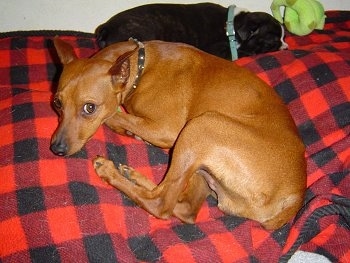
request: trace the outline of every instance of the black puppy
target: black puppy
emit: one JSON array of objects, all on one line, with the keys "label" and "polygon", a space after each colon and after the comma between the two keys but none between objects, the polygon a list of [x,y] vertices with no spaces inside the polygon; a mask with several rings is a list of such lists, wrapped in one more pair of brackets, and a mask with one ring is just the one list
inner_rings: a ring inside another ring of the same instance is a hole
[{"label": "black puppy", "polygon": [[[141,41],[154,40],[160,40],[172,42],[181,42],[189,44],[214,55],[227,59],[231,59],[231,53],[228,38],[226,34],[226,25],[228,14],[228,9],[219,5],[211,3],[201,3],[197,4],[150,4],[137,7],[124,11],[115,15],[102,25],[98,26],[95,32],[98,46],[103,48],[113,43],[128,40],[131,36]],[[236,7],[234,10],[234,23],[235,35],[237,40],[238,56],[240,57],[275,51],[287,48],[287,44],[283,40],[284,36],[284,32],[283,28],[278,21],[268,14],[263,12],[249,12]]]}]

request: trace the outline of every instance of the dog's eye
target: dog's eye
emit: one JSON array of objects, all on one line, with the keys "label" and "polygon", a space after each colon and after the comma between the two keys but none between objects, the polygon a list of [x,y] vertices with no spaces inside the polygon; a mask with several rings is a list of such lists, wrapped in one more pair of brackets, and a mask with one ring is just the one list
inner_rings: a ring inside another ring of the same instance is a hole
[{"label": "dog's eye", "polygon": [[62,104],[60,100],[59,98],[58,100],[57,96],[55,99],[54,97],[53,103],[56,109],[60,110],[62,108]]},{"label": "dog's eye", "polygon": [[86,103],[83,108],[84,113],[89,115],[95,112],[96,108],[96,105],[92,103]]}]

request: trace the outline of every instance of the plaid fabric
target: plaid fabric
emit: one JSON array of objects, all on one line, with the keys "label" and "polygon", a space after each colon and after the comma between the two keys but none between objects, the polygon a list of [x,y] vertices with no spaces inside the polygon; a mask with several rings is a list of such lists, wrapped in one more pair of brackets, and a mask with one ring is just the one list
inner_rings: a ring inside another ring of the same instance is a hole
[{"label": "plaid fabric", "polygon": [[286,103],[298,127],[307,149],[308,173],[308,189],[304,207],[292,222],[280,229],[273,232],[266,231],[253,221],[223,214],[216,206],[215,200],[209,198],[201,210],[196,225],[183,224],[175,219],[164,221],[154,218],[138,207],[125,196],[100,180],[93,170],[91,161],[97,154],[106,156],[115,162],[128,164],[158,183],[164,175],[169,158],[165,151],[136,140],[115,134],[105,127],[101,127],[82,151],[71,157],[63,158],[54,155],[49,151],[50,138],[56,127],[58,119],[50,103],[61,69],[51,39],[55,34],[74,45],[77,56],[86,57],[96,52],[93,35],[74,32],[16,32],[0,35],[0,262],[203,262],[285,262],[298,250],[314,252],[325,256],[333,262],[350,262],[350,172],[350,12],[327,12],[327,21],[325,29],[304,37],[286,36],[291,49],[258,56],[239,59],[237,63],[250,69],[273,87]]}]

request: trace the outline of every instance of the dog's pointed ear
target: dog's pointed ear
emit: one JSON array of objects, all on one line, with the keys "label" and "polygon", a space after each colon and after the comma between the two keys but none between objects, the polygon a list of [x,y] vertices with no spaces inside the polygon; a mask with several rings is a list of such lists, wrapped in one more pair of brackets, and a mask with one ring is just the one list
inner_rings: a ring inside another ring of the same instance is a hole
[{"label": "dog's pointed ear", "polygon": [[77,57],[71,45],[65,42],[58,37],[56,36],[53,41],[54,41],[54,45],[56,49],[58,56],[62,64],[67,64],[76,59],[77,59]]},{"label": "dog's pointed ear", "polygon": [[112,83],[114,86],[119,83],[124,84],[126,83],[130,75],[130,61],[129,57],[134,53],[134,50],[125,53],[118,57],[118,58],[111,68],[109,70],[110,75],[111,73]]},{"label": "dog's pointed ear", "polygon": [[112,78],[112,82],[114,86],[119,83],[120,84],[125,84],[127,81],[129,77],[130,73],[130,61],[127,57],[127,59],[121,62],[122,63],[117,63],[117,62],[110,68],[109,73],[110,73]]}]

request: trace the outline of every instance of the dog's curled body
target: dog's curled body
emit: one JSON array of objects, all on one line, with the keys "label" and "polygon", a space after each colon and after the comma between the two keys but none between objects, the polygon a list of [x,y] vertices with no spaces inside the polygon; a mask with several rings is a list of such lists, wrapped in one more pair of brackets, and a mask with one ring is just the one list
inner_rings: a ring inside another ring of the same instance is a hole
[{"label": "dog's curled body", "polygon": [[[98,175],[126,194],[140,206],[155,216],[164,219],[175,216],[185,222],[193,223],[204,200],[210,193],[217,197],[219,208],[226,213],[253,219],[261,223],[266,229],[276,229],[288,222],[302,206],[306,185],[306,162],[304,156],[304,147],[299,137],[294,123],[285,105],[270,87],[257,77],[247,70],[227,61],[208,54],[185,44],[156,41],[145,42],[146,59],[143,72],[136,88],[132,87],[138,71],[138,57],[133,41],[124,42],[112,45],[102,50],[90,59],[78,59],[61,40],[56,39],[55,44],[64,67],[56,97],[60,101],[61,122],[52,139],[52,147],[55,153],[55,145],[64,142],[66,151],[60,155],[69,155],[79,150],[95,132],[98,126],[104,123],[117,132],[123,134],[129,132],[156,146],[173,149],[170,166],[162,182],[158,186],[145,177],[128,167],[117,170],[111,162],[101,157],[95,158],[94,163]],[[78,115],[79,109],[68,109],[75,106],[82,107],[88,102],[96,104],[96,109],[90,116]],[[123,105],[128,113],[116,112],[117,105]],[[124,170],[127,170],[128,180],[124,176]],[[72,117],[77,124],[72,124]],[[76,132],[84,129],[83,133]],[[68,112],[75,112],[74,116]]]},{"label": "dog's curled body", "polygon": [[96,28],[97,41],[100,47],[104,47],[114,43],[124,41],[131,37],[137,38],[142,41],[151,40],[160,40],[173,42],[174,39],[179,39],[178,42],[184,42],[195,46],[208,44],[208,40],[211,36],[207,34],[197,34],[208,30],[212,34],[214,39],[222,39],[222,32],[225,37],[224,25],[226,21],[227,9],[217,4],[204,3],[202,4],[193,4],[189,5],[183,4],[150,4],[144,5],[124,11],[111,18],[108,22],[102,24]]},{"label": "dog's curled body", "polygon": [[[158,40],[173,42],[179,42],[189,44],[209,53],[227,59],[231,59],[231,53],[228,38],[226,34],[227,8],[217,4],[211,3],[200,3],[196,4],[151,4],[143,5],[130,9],[124,11],[117,14],[104,23],[98,26],[95,31],[97,44],[101,48],[105,47],[117,42],[127,41],[131,37],[135,38],[141,41]],[[283,41],[284,35],[284,30],[277,20],[269,14],[264,12],[250,12],[237,8],[234,20],[234,25],[238,47],[238,53],[239,57],[248,56],[285,49],[288,45]]]}]

